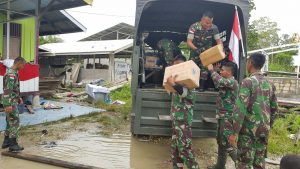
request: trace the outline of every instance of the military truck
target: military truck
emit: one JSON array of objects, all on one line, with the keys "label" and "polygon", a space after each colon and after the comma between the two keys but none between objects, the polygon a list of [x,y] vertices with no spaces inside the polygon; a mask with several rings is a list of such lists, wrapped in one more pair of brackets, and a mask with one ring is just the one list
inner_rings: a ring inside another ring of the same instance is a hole
[{"label": "military truck", "polygon": [[[235,5],[238,9],[241,31],[243,38],[243,46],[246,47],[246,35],[248,23],[249,11],[249,1],[247,0],[150,0],[136,0],[135,36],[133,48],[132,65],[132,80],[131,84],[132,98],[131,130],[134,135],[157,135],[166,136],[171,135],[171,121],[169,117],[170,113],[171,97],[162,86],[163,76],[164,70],[160,67],[151,66],[155,60],[155,56],[157,53],[156,43],[162,38],[166,38],[170,39],[178,45],[187,40],[187,33],[190,25],[201,19],[203,12],[210,11],[214,13],[214,24],[218,26],[224,45],[225,50],[228,46],[233,24]],[[214,137],[216,134],[216,97],[218,93],[214,91],[207,91],[203,92],[198,92],[194,109],[194,118],[192,126],[193,137]],[[237,74],[237,79],[240,80],[245,77],[245,68],[246,58],[242,56],[241,50],[239,68]],[[181,49],[186,52],[188,49]]]}]

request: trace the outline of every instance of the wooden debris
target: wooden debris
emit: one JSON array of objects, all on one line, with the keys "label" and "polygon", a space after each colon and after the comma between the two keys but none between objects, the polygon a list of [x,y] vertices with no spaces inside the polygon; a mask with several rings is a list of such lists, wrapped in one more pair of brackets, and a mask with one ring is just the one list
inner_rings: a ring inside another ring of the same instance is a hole
[{"label": "wooden debris", "polygon": [[34,114],[35,113],[32,107],[32,105],[26,105],[27,108],[29,112],[29,114]]},{"label": "wooden debris", "polygon": [[280,165],[280,161],[277,161],[266,158],[265,160],[266,162],[267,163],[275,165]]},{"label": "wooden debris", "polygon": [[22,152],[22,153],[3,152],[2,152],[2,155],[5,156],[12,157],[16,158],[21,159],[32,161],[42,163],[56,166],[61,167],[73,169],[79,169],[77,168],[84,169],[102,169],[102,168],[91,166],[81,164],[70,162],[50,158],[41,156],[27,154]]}]

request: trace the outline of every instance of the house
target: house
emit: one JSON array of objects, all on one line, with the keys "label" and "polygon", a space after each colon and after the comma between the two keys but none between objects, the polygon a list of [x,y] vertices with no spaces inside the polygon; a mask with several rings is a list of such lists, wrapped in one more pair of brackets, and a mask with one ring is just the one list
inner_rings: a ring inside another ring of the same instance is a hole
[{"label": "house", "polygon": [[40,55],[41,73],[45,76],[53,75],[57,76],[64,73],[66,65],[73,63],[80,63],[82,64],[77,82],[84,81],[91,81],[97,79],[102,79],[113,82],[126,80],[129,72],[129,66],[131,62],[132,49],[133,45],[133,35],[134,27],[125,23],[121,23],[116,25],[85,38],[77,42],[63,43],[55,43],[45,44],[40,46]]},{"label": "house", "polygon": [[[39,87],[38,43],[39,36],[63,33],[68,33],[84,31],[87,29],[63,10],[92,4],[92,0],[38,0],[34,1],[30,0],[6,0],[0,2],[0,54],[3,59],[13,59],[21,55],[30,64],[26,64],[24,69],[20,73],[20,87],[21,93],[38,95]],[[4,93],[3,92],[3,75],[5,74],[6,68],[0,63],[0,94]],[[33,72],[35,73],[28,73]]]}]

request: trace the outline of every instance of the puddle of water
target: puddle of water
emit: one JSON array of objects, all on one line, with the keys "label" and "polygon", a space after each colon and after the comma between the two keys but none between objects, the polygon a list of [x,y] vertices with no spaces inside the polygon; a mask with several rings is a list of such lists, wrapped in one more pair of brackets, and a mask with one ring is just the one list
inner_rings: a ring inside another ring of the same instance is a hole
[{"label": "puddle of water", "polygon": [[46,145],[40,145],[32,148],[30,151],[31,154],[43,156],[51,158],[74,162],[87,165],[100,167],[105,168],[125,169],[130,168],[129,158],[130,156],[130,148],[131,136],[127,135],[115,135],[108,138],[86,133],[86,134],[79,133],[73,135],[65,140],[56,142],[57,146],[50,147]]},{"label": "puddle of water", "polygon": [[[25,153],[47,157],[72,162],[93,166],[109,169],[167,169],[171,168],[170,157],[170,146],[167,142],[154,144],[153,142],[142,141],[129,135],[114,135],[110,137],[105,137],[91,133],[75,133],[66,139],[56,142],[57,145],[54,144],[50,145],[38,145],[30,147],[26,147]],[[215,156],[216,146],[215,139],[193,139],[193,147],[198,155],[198,161],[202,169],[205,168],[214,157]],[[59,169],[59,168],[32,162],[5,157],[0,156],[0,169],[28,169]]]}]

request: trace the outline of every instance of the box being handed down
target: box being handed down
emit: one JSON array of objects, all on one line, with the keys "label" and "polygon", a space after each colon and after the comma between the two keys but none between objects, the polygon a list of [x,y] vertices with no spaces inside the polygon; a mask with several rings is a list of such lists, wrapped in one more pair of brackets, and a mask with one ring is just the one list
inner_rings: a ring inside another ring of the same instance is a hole
[{"label": "box being handed down", "polygon": [[224,59],[225,57],[225,53],[223,51],[223,47],[220,43],[219,45],[217,45],[208,49],[201,53],[199,57],[200,57],[201,63],[205,66],[210,65],[208,64],[213,64],[219,61]]},{"label": "box being handed down", "polygon": [[171,76],[176,76],[175,81],[175,82],[184,86],[190,89],[196,88],[199,87],[200,71],[199,67],[194,63],[195,62],[191,60],[179,64],[167,67],[166,67],[164,76],[163,85],[167,92],[175,92],[175,89],[171,86],[166,83],[168,78]]}]

